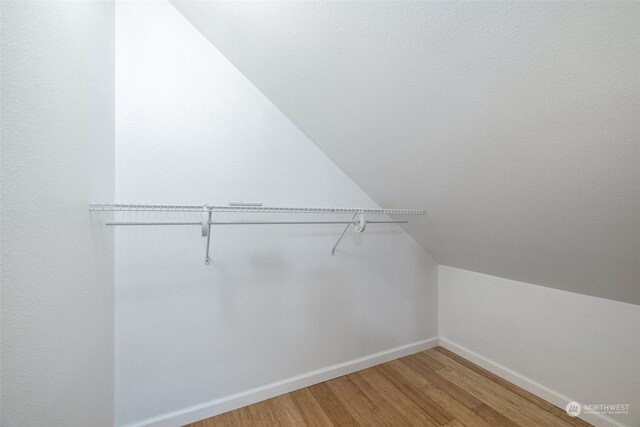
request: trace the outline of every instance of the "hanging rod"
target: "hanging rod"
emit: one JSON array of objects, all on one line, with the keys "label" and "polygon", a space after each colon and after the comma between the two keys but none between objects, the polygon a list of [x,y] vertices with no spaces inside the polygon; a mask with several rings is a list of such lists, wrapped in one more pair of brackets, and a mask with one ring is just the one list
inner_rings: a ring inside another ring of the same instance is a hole
[{"label": "hanging rod", "polygon": [[[203,221],[207,224],[216,226],[221,225],[310,225],[333,224],[345,224],[349,225],[358,223],[355,221]],[[201,226],[204,222],[188,221],[109,221],[105,221],[105,225],[110,226],[152,226],[175,225],[196,225]],[[367,224],[397,224],[408,223],[408,221],[398,220],[382,220],[380,221],[367,221]]]},{"label": "hanging rod", "polygon": [[269,207],[245,204],[231,205],[172,205],[150,204],[89,204],[89,211],[161,211],[184,212],[240,212],[263,213],[308,213],[331,214],[353,214],[357,213],[370,214],[405,215],[423,215],[425,210],[411,209],[392,209],[370,208],[347,208],[325,207]]},{"label": "hanging rod", "polygon": [[[379,220],[369,221],[365,218],[365,214],[408,215],[423,215],[425,210],[409,209],[351,208],[295,207],[265,207],[260,203],[233,202],[228,205],[170,205],[148,204],[89,204],[89,211],[157,211],[180,212],[199,212],[204,214],[203,221],[119,221],[109,220],[104,223],[108,226],[173,226],[196,225],[201,227],[201,235],[207,239],[206,248],[205,265],[210,264],[209,252],[212,226],[229,225],[310,225],[333,224],[346,225],[331,251],[331,255],[335,255],[336,248],[343,238],[350,226],[354,226],[355,231],[361,233],[366,229],[367,224],[403,224],[409,221],[395,220]],[[290,213],[307,214],[311,213],[332,214],[353,214],[351,220],[333,221],[260,221],[254,220],[216,221],[212,220],[212,215],[219,212],[266,213]]]}]

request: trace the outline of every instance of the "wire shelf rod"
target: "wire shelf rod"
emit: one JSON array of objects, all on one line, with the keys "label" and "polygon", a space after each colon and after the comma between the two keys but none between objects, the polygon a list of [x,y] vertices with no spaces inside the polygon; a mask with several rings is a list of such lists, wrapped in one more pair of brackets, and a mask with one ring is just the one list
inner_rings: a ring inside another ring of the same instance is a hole
[{"label": "wire shelf rod", "polygon": [[[347,225],[356,224],[357,221],[205,221],[206,224],[214,226],[223,225],[311,225],[334,224],[340,224]],[[170,225],[174,226],[193,225],[201,226],[204,222],[188,221],[106,221],[104,225],[111,226],[157,226]],[[367,221],[368,224],[402,224],[407,223],[409,221],[395,220],[381,221]]]},{"label": "wire shelf rod", "polygon": [[217,205],[171,205],[149,204],[89,204],[89,211],[159,211],[182,212],[231,212],[254,213],[297,213],[302,214],[306,213],[313,214],[353,214],[357,213],[366,214],[409,215],[423,215],[425,210],[417,209],[393,209],[371,208],[347,208],[325,207],[272,207],[240,205],[241,206]]}]

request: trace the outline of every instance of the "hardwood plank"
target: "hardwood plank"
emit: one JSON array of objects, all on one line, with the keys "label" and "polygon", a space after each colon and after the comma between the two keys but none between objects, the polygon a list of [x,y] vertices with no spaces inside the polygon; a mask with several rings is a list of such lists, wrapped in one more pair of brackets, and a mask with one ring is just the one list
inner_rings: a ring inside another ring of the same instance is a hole
[{"label": "hardwood plank", "polygon": [[370,368],[358,373],[363,380],[372,387],[382,396],[398,411],[403,414],[404,418],[412,425],[430,426],[434,427],[438,425],[420,406],[406,397],[405,395],[374,368]]},{"label": "hardwood plank", "polygon": [[[253,417],[249,411],[247,407],[243,407],[233,411],[230,414],[234,417],[231,425],[245,426],[252,422]],[[215,423],[211,425],[216,425]]]},{"label": "hardwood plank", "polygon": [[298,409],[302,417],[304,422],[302,425],[313,427],[333,426],[334,425],[314,396],[308,388],[304,388],[290,393],[290,396],[295,405]]},{"label": "hardwood plank", "polygon": [[248,407],[243,407],[233,411],[235,416],[235,420],[239,426],[244,426],[248,425],[253,422],[252,417],[248,409]]},{"label": "hardwood plank", "polygon": [[412,387],[412,378],[408,376],[406,370],[401,371],[396,369],[391,364],[387,365],[383,364],[375,367],[385,378],[405,395],[409,399],[422,408],[429,417],[439,425],[444,425],[455,417],[431,399],[419,388]]},{"label": "hardwood plank", "polygon": [[272,404],[271,411],[278,423],[288,426],[298,426],[305,425],[305,421],[290,395],[285,394],[269,400]]},{"label": "hardwood plank", "polygon": [[345,376],[326,382],[330,388],[335,394],[341,400],[358,423],[369,426],[378,425],[386,425],[383,419],[379,418],[376,413],[374,404],[370,401],[364,395],[352,381],[348,377]]},{"label": "hardwood plank", "polygon": [[361,373],[357,372],[347,376],[353,382],[372,405],[373,405],[376,416],[382,421],[384,425],[395,426],[408,426],[412,425],[408,418],[405,417],[404,413],[399,411],[387,400],[386,396],[384,397],[364,379]]},{"label": "hardwood plank", "polygon": [[253,425],[261,427],[286,425],[281,423],[285,420],[277,421],[272,412],[271,403],[269,399],[265,401],[259,402],[245,407],[248,412]]},{"label": "hardwood plank", "polygon": [[412,355],[413,359],[414,358],[420,359],[423,363],[427,367],[434,371],[445,367],[445,365],[439,362],[432,358],[428,357],[431,353],[435,352],[437,350],[431,349]]},{"label": "hardwood plank", "polygon": [[441,363],[446,364],[441,361],[445,360],[437,356],[441,354],[445,356],[448,360],[452,360],[457,363],[493,381],[537,406],[547,411],[553,408],[555,406],[547,401],[529,392],[506,380],[481,367],[442,347],[435,347],[432,351],[423,353],[425,357],[433,359]]},{"label": "hardwood plank", "polygon": [[[410,366],[413,370],[417,372],[425,378],[426,378],[428,383],[430,383],[430,378],[434,377],[434,373],[437,369],[434,369],[428,364],[424,358],[417,357],[417,355],[413,355],[400,359],[400,362]],[[444,366],[440,366],[439,370],[445,367]]]},{"label": "hardwood plank", "polygon": [[485,404],[483,404],[473,410],[474,413],[485,421],[492,426],[499,427],[520,427],[516,423],[511,420],[498,412],[496,410]]},{"label": "hardwood plank", "polygon": [[430,383],[425,376],[418,372],[410,370],[408,366],[404,362],[404,358],[392,361],[380,366],[386,366],[392,368],[400,374],[403,374],[406,379],[410,382],[412,386],[418,389],[426,386],[430,384]]},{"label": "hardwood plank", "polygon": [[[443,347],[436,347],[420,354],[428,359],[430,358],[443,364],[454,368],[456,364],[461,365],[483,376],[542,409],[546,409],[550,413],[564,422],[575,423],[579,426],[589,426],[592,425],[582,420],[571,417],[563,410],[549,402],[522,388],[471,362]],[[440,353],[451,360],[454,364],[449,363],[437,353]]]},{"label": "hardwood plank", "polygon": [[360,372],[365,380],[381,394],[391,402],[398,410],[402,412],[405,416],[413,425],[434,426],[438,425],[426,412],[422,407],[406,397],[404,393],[390,382],[375,368],[371,368]]},{"label": "hardwood plank", "polygon": [[[591,426],[582,420],[567,416],[566,412],[551,403],[537,396],[502,378],[481,367],[442,347],[437,347],[419,354],[426,358],[430,358],[443,364],[452,367],[456,367],[456,365],[461,365],[483,376],[533,404],[547,411],[564,422],[581,426]],[[453,363],[448,362],[437,353],[440,353],[451,360]]]},{"label": "hardwood plank", "polygon": [[431,399],[453,415],[458,422],[466,426],[473,427],[494,427],[494,425],[486,422],[475,413],[453,397],[442,391],[433,385],[428,385],[422,389]]},{"label": "hardwood plank", "polygon": [[308,388],[331,421],[335,426],[357,426],[359,425],[346,407],[325,382],[310,387]]},{"label": "hardwood plank", "polygon": [[429,383],[443,392],[448,394],[453,398],[469,409],[472,409],[484,403],[455,384],[425,367],[420,359],[410,358],[405,358],[404,363],[415,372],[427,377]]},{"label": "hardwood plank", "polygon": [[467,391],[511,420],[518,424],[527,425],[539,425],[559,427],[567,427],[569,424],[536,406],[518,395],[475,372],[459,364],[457,368],[449,367],[437,371],[438,374],[443,376]]},{"label": "hardwood plank", "polygon": [[573,426],[582,427],[592,427],[592,425],[585,421],[579,418],[570,416],[565,412],[567,411],[556,406],[552,406],[554,407],[548,411],[563,420]]}]

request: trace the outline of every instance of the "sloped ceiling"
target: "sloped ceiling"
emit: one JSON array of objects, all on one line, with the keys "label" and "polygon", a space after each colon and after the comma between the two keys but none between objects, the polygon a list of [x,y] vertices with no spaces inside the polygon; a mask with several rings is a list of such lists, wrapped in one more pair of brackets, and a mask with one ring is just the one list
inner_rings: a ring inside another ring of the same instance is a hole
[{"label": "sloped ceiling", "polygon": [[405,229],[441,264],[580,293],[640,304],[640,2],[233,2],[173,1],[174,6],[341,168],[383,207],[425,207],[428,216],[413,222]]}]

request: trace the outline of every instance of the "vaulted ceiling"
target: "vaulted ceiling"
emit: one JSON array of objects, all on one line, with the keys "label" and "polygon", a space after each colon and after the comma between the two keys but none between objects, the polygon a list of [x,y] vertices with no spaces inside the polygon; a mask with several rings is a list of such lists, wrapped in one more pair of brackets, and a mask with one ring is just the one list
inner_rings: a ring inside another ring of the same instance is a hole
[{"label": "vaulted ceiling", "polygon": [[175,0],[173,5],[345,172],[381,206],[426,208],[426,217],[405,228],[439,263],[559,289],[640,304],[640,2],[211,2]]}]

